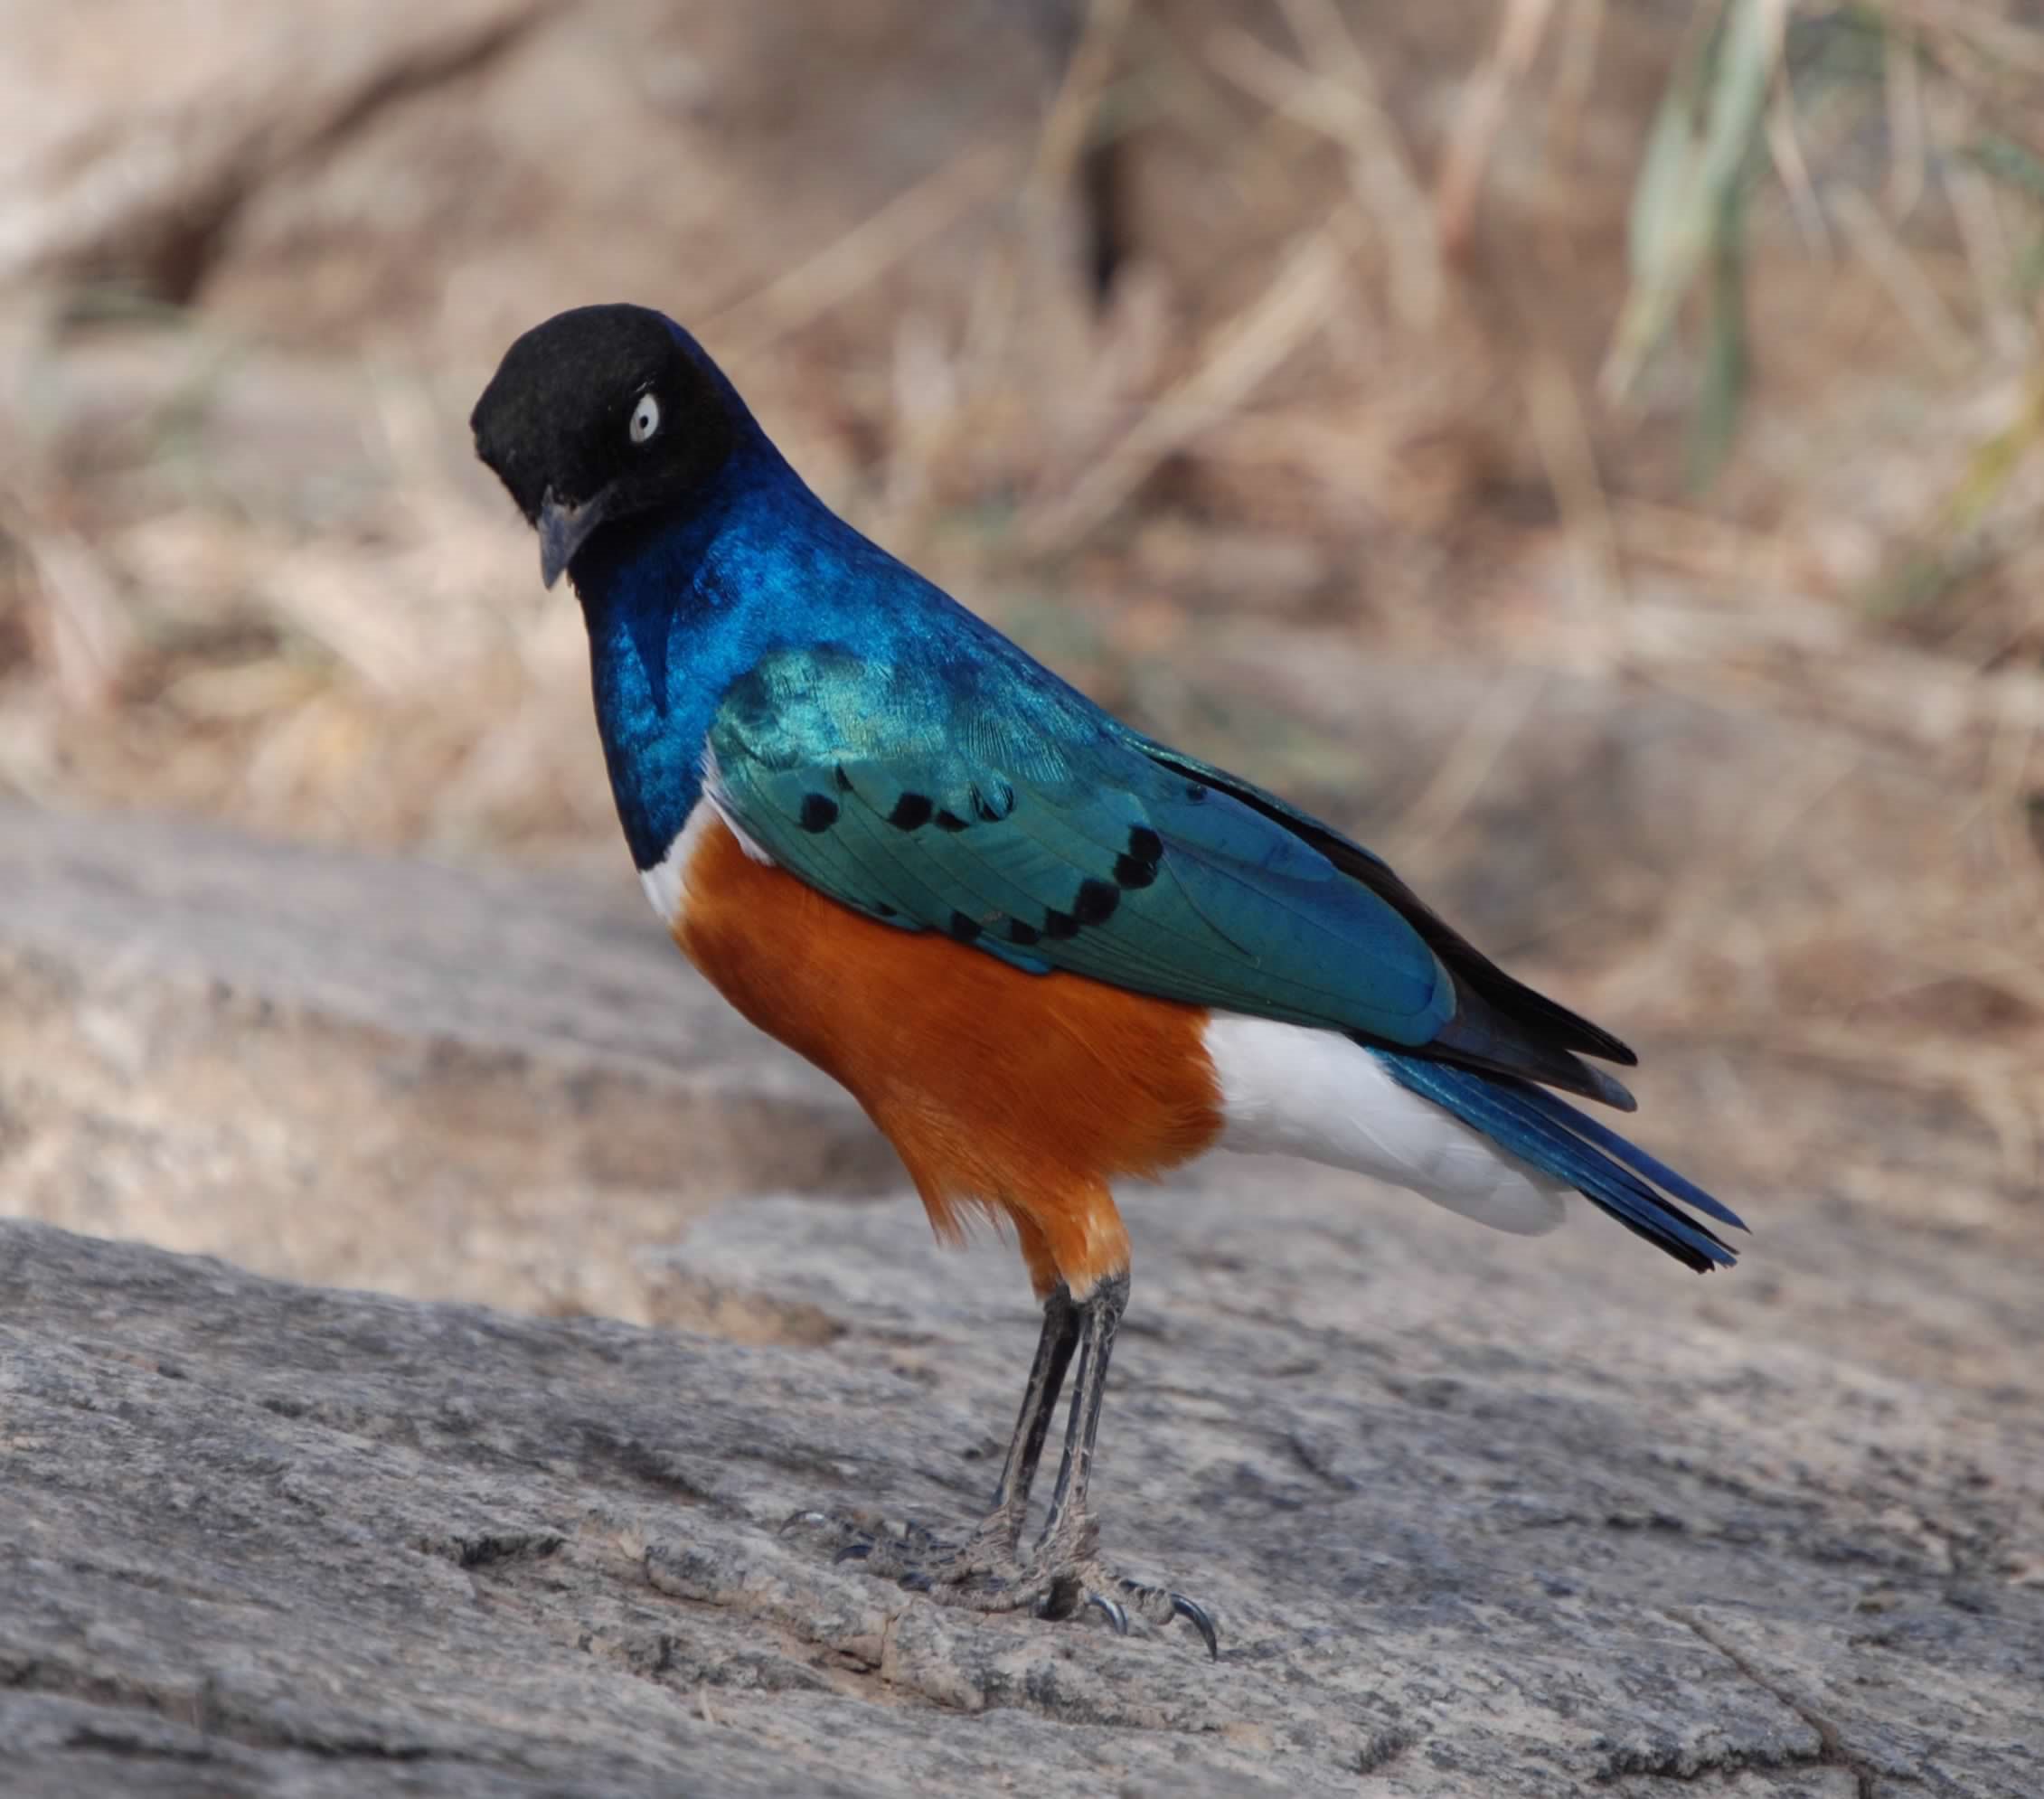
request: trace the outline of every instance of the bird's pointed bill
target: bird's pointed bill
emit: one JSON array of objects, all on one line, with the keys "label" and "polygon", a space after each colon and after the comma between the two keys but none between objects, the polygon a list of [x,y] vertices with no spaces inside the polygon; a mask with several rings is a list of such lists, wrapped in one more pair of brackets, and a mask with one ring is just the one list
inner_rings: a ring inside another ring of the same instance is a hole
[{"label": "bird's pointed bill", "polygon": [[542,585],[551,589],[591,532],[604,521],[608,511],[605,496],[600,494],[579,504],[565,504],[555,498],[551,490],[543,499],[536,523],[542,551]]}]

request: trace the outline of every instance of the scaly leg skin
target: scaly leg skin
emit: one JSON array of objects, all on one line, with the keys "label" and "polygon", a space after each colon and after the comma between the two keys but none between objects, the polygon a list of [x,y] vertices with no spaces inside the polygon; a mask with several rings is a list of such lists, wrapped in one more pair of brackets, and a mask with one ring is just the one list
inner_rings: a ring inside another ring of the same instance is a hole
[{"label": "scaly leg skin", "polygon": [[835,1560],[862,1559],[867,1571],[920,1590],[933,1590],[939,1580],[947,1587],[975,1587],[991,1595],[1013,1588],[1025,1578],[1018,1552],[1031,1489],[1066,1373],[1081,1330],[1081,1314],[1061,1284],[1045,1300],[1043,1324],[1017,1420],[989,1513],[962,1544],[941,1541],[928,1529],[910,1521],[901,1538],[864,1537],[838,1551]]},{"label": "scaly leg skin", "polygon": [[[1042,1332],[991,1512],[961,1545],[946,1545],[915,1526],[901,1539],[865,1539],[840,1549],[836,1560],[860,1559],[867,1571],[927,1594],[939,1603],[993,1613],[1031,1608],[1046,1618],[1066,1618],[1088,1606],[1098,1606],[1119,1634],[1127,1633],[1129,1609],[1160,1625],[1182,1616],[1193,1625],[1218,1660],[1217,1634],[1207,1608],[1182,1594],[1113,1576],[1097,1559],[1097,1526],[1085,1506],[1110,1352],[1129,1292],[1126,1273],[1103,1279],[1085,1301],[1075,1304],[1061,1285],[1046,1302]],[[1026,1559],[1017,1552],[1029,1493],[1062,1382],[1076,1349],[1077,1369],[1061,1464],[1043,1531]]]}]

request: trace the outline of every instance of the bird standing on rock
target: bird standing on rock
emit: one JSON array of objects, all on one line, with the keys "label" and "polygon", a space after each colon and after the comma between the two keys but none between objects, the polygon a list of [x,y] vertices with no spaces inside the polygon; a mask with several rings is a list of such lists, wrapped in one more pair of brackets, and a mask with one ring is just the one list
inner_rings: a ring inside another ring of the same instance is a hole
[{"label": "bird standing on rock", "polygon": [[[1184,1595],[1115,1578],[1099,1562],[1088,1484],[1109,1357],[1129,1291],[1130,1243],[1111,1190],[1220,1148],[1291,1154],[1389,1182],[1501,1230],[1537,1235],[1562,1221],[1570,1191],[1696,1271],[1733,1263],[1730,1248],[1695,1214],[1743,1229],[1728,1208],[1548,1089],[1633,1109],[1626,1089],[1584,1058],[1634,1064],[1619,1040],[1511,978],[1446,926],[1377,856],[1268,792],[1123,724],[830,512],[784,460],[708,353],[664,315],[620,304],[564,312],[514,342],[472,414],[476,447],[539,533],[544,582],[569,572],[590,636],[596,713],[622,826],[648,897],[683,952],[740,1013],[849,1088],[902,1157],[939,1237],[956,1238],[962,1208],[993,1211],[1012,1226],[1043,1309],[1043,1328],[989,1516],[956,1546],[917,1533],[851,1544],[866,1567],[960,1606],[1066,1616],[1092,1603],[1124,1630],[1131,1606],[1155,1623],[1184,1616],[1215,1647],[1210,1615]],[[1022,1549],[1030,1487],[1068,1371],[1073,1387],[1061,1463],[1041,1536]]]}]

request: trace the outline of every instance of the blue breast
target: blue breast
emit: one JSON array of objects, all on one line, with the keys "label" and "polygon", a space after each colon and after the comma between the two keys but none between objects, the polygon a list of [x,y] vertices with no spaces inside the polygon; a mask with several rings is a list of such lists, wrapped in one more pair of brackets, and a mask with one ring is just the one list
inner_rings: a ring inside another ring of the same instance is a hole
[{"label": "blue breast", "polygon": [[787,553],[807,496],[763,438],[743,445],[699,507],[686,517],[636,522],[608,528],[590,542],[571,570],[589,635],[595,710],[620,823],[638,869],[657,865],[702,795],[704,739],[720,700],[768,647],[790,640],[799,560]]}]

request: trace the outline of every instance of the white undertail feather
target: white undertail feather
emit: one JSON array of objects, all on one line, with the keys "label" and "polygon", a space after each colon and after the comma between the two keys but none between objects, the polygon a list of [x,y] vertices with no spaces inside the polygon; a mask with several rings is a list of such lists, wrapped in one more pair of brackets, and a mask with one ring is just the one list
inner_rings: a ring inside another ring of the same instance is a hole
[{"label": "white undertail feather", "polygon": [[1507,1232],[1534,1236],[1556,1229],[1566,1218],[1568,1186],[1540,1173],[1436,1106],[1397,1084],[1371,1053],[1336,1032],[1239,1015],[1214,1013],[1203,1039],[1220,1084],[1224,1126],[1220,1146],[1242,1153],[1292,1154],[1405,1187],[1453,1211]]}]

